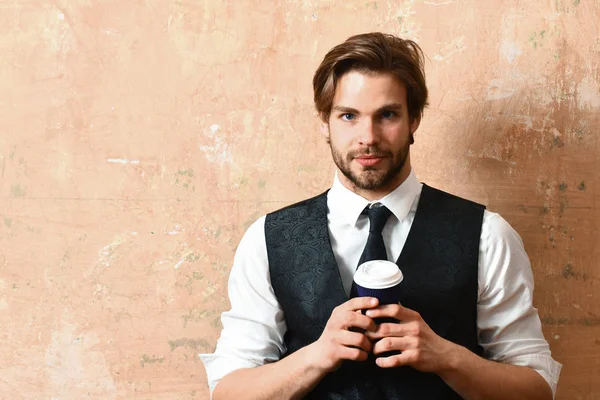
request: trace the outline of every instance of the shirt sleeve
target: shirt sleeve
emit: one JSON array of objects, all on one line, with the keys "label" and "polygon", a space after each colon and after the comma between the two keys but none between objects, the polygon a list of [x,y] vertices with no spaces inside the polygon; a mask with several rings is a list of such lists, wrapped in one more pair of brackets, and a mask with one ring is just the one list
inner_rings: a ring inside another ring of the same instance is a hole
[{"label": "shirt sleeve", "polygon": [[206,369],[211,396],[216,385],[224,376],[238,369],[256,367],[271,362],[277,361],[286,350],[283,338],[287,329],[283,311],[278,302],[270,282],[264,227],[265,217],[261,217],[249,228],[241,240],[236,252],[228,284],[228,293],[232,309],[223,313],[221,319],[223,328],[214,353],[199,355]]},{"label": "shirt sleeve", "polygon": [[548,383],[554,395],[562,365],[552,359],[548,343],[544,337],[538,312],[532,303],[534,283],[529,259],[524,249],[523,243],[519,235],[500,215],[486,211],[482,227],[479,261],[479,299],[477,308],[478,318],[479,341],[484,351],[484,357],[491,360],[510,364],[530,367],[540,374]]}]

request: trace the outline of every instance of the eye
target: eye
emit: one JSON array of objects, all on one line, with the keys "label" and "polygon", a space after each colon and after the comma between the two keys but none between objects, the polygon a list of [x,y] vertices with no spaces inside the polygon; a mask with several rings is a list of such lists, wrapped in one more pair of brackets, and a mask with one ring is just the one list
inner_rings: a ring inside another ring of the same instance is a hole
[{"label": "eye", "polygon": [[345,120],[346,121],[351,121],[355,119],[355,115],[351,113],[345,113],[341,115],[341,119]]},{"label": "eye", "polygon": [[396,113],[394,111],[386,110],[381,113],[381,117],[384,119],[388,119],[392,118],[396,116]]}]

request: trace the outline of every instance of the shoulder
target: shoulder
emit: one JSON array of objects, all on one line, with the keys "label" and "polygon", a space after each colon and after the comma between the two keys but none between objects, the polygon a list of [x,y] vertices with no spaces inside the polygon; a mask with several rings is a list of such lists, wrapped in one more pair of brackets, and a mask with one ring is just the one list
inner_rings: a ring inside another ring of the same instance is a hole
[{"label": "shoulder", "polygon": [[242,257],[247,257],[250,253],[260,257],[265,248],[265,237],[264,232],[265,220],[265,216],[263,215],[255,221],[247,228],[238,245],[236,252],[236,259]]},{"label": "shoulder", "polygon": [[486,210],[484,213],[482,227],[482,239],[495,241],[493,242],[507,245],[514,244],[523,245],[522,239],[514,228],[500,214]]},{"label": "shoulder", "polygon": [[469,206],[479,208],[485,208],[485,205],[476,202],[439,189],[423,184],[421,196],[425,193],[433,194],[438,198],[446,200],[450,203],[455,204],[461,203],[465,206]]},{"label": "shoulder", "polygon": [[328,191],[325,192],[313,197],[297,202],[279,209],[271,212],[266,215],[267,222],[269,220],[275,219],[281,216],[286,215],[286,216],[295,214],[300,213],[304,210],[311,210],[317,208],[319,209],[324,207],[326,210],[327,204],[327,195]]}]

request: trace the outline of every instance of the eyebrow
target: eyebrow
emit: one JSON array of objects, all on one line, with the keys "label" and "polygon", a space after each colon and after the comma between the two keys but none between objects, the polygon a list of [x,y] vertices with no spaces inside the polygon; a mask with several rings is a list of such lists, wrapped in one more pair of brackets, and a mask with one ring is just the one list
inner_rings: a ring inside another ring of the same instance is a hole
[{"label": "eyebrow", "polygon": [[[374,112],[376,113],[381,113],[382,111],[393,110],[401,110],[402,108],[402,104],[400,103],[393,103],[382,106]],[[360,114],[360,112],[354,108],[342,106],[336,106],[334,107],[333,107],[332,111],[336,111],[344,113]]]}]

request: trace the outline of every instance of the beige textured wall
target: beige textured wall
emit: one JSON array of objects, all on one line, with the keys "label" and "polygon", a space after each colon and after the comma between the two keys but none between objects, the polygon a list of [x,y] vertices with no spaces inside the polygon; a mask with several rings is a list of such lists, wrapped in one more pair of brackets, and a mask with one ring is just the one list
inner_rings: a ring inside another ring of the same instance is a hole
[{"label": "beige textured wall", "polygon": [[205,373],[196,353],[212,351],[220,330],[219,314],[228,307],[226,285],[234,251],[245,228],[261,214],[327,189],[334,172],[327,147],[318,134],[311,92],[312,73],[327,50],[353,33],[379,30],[418,40],[426,53],[431,102],[413,148],[413,162],[420,180],[487,204],[507,218],[522,236],[532,261],[537,289],[535,298],[554,356],[564,364],[558,399],[600,399],[600,142],[600,2],[596,0],[416,0],[412,1],[122,0],[2,0],[0,10],[0,399],[208,399]]}]

